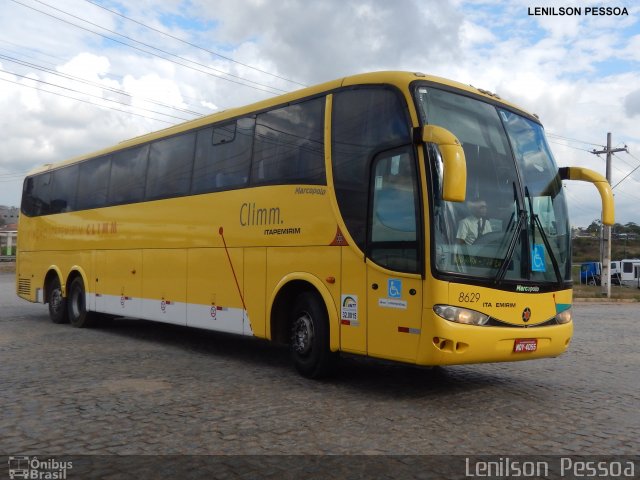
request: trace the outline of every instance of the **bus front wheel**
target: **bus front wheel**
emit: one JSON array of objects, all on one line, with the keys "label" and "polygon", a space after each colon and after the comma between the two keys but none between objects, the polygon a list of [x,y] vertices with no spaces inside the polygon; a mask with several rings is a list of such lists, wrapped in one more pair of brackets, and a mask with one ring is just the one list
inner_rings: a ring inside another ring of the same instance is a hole
[{"label": "bus front wheel", "polygon": [[336,354],[331,352],[329,348],[329,325],[327,312],[323,302],[317,294],[308,291],[300,294],[295,301],[291,319],[291,353],[294,364],[299,373],[308,378],[319,378],[330,374],[336,360]]},{"label": "bus front wheel", "polygon": [[91,326],[93,318],[90,312],[87,311],[86,306],[86,295],[83,281],[81,277],[76,277],[71,283],[67,300],[68,316],[70,323],[75,327],[82,328]]},{"label": "bus front wheel", "polygon": [[66,300],[63,296],[62,291],[61,284],[57,276],[55,276],[50,283],[48,295],[48,306],[50,318],[53,323],[60,324],[68,322]]}]

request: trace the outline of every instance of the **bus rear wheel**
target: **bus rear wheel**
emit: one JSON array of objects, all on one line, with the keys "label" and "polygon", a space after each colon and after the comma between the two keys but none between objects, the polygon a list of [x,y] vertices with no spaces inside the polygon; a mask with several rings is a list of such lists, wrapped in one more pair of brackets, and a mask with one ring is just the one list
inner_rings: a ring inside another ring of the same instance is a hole
[{"label": "bus rear wheel", "polygon": [[91,313],[86,310],[86,295],[83,281],[81,277],[76,277],[71,283],[68,294],[67,303],[69,321],[74,327],[81,328],[90,327],[93,323],[93,317]]},{"label": "bus rear wheel", "polygon": [[61,284],[57,276],[50,281],[48,296],[48,303],[49,315],[52,322],[57,324],[68,323],[66,300],[63,296],[62,291]]},{"label": "bus rear wheel", "polygon": [[323,302],[317,294],[308,291],[302,293],[297,297],[292,310],[290,334],[291,332],[291,354],[295,367],[300,374],[308,378],[320,378],[331,373],[337,358],[337,354],[331,352],[329,348],[329,327],[328,316]]}]

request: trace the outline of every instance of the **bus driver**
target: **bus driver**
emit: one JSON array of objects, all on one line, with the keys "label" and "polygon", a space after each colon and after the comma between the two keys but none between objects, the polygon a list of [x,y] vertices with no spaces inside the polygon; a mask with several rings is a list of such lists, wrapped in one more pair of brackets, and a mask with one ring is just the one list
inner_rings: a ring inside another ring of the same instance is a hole
[{"label": "bus driver", "polygon": [[456,236],[458,243],[471,245],[476,242],[479,237],[488,233],[492,232],[491,224],[487,217],[487,203],[483,200],[469,201],[467,206],[469,207],[470,215],[462,219],[459,224]]}]

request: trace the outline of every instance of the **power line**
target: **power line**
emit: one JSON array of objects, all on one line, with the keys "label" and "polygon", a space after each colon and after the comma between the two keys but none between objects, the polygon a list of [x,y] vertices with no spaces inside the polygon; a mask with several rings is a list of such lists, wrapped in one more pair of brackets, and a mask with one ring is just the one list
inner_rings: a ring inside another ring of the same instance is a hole
[{"label": "power line", "polygon": [[119,36],[128,40],[153,49],[162,53],[194,64],[228,76],[252,83],[264,87],[285,93],[288,91],[256,82],[212,67],[169,52],[117,32],[109,29],[85,19],[58,8],[39,0],[31,0],[59,12],[106,31]]},{"label": "power line", "polygon": [[17,179],[25,175],[28,172],[23,172],[25,173],[10,173],[0,174],[0,181],[4,180],[8,181]]},{"label": "power line", "polygon": [[[244,83],[209,72],[194,67],[162,56],[127,43],[116,39],[79,25],[73,23],[66,20],[23,3],[17,0],[10,0],[13,2],[67,24],[99,36],[108,40],[128,47],[141,52],[190,69],[210,76],[219,79],[271,94],[275,94],[287,91],[274,87],[264,86],[268,89],[258,87],[253,85],[265,86],[249,80],[245,80],[255,85]],[[195,64],[202,65],[195,62],[178,56],[154,47],[149,47],[164,53]],[[98,26],[99,27],[135,42],[147,46],[146,44],[109,30]],[[76,18],[80,18],[70,14],[66,14]],[[216,70],[206,66],[205,67],[211,70]],[[50,7],[57,10],[55,7]],[[83,20],[88,23],[93,23]]]},{"label": "power line", "polygon": [[583,211],[581,212],[592,214],[594,210],[582,206],[583,201],[579,199],[572,194],[567,190],[566,191],[567,196],[570,200],[569,205],[572,209],[577,209]]},{"label": "power line", "polygon": [[621,161],[628,166],[632,168],[634,168],[635,165],[633,165],[627,161],[622,157],[620,156],[616,156],[617,159]]},{"label": "power line", "polygon": [[264,70],[258,68],[238,61],[232,58],[220,54],[170,34],[161,30],[155,28],[131,18],[117,11],[109,9],[91,0],[85,0],[85,1],[111,13],[119,16],[144,27],[161,34],[185,44],[203,51],[218,57],[262,73],[272,76],[303,87],[307,87],[308,85],[302,83]]},{"label": "power line", "polygon": [[546,132],[546,135],[549,136],[558,138],[584,144],[595,146],[601,146],[601,144],[590,142],[585,141],[557,134],[552,133],[550,132]]},{"label": "power line", "polygon": [[[63,62],[69,62],[71,59],[67,57],[53,56],[42,52],[36,49],[32,46],[19,45],[0,38],[0,42],[8,43],[19,48],[19,52],[0,47],[0,50],[5,50],[8,54],[21,55],[33,59],[39,57],[49,57],[57,59]],[[17,59],[12,57],[6,56],[7,60],[15,62],[21,62],[37,69],[43,69],[48,72],[80,80],[79,77],[74,77],[68,74],[52,70],[52,68],[56,68],[59,64],[40,59],[41,65],[29,63],[24,60]],[[122,95],[130,95],[128,92],[94,82],[91,82],[85,79],[80,79],[84,82],[88,82],[103,89],[110,90],[114,92],[121,92]],[[201,103],[207,99],[190,97],[182,92],[182,97],[189,100]],[[113,75],[111,76],[102,78],[122,82],[124,77],[121,75]],[[164,106],[162,103],[157,100],[144,97],[136,96],[135,98],[141,99]],[[203,113],[195,111],[191,114],[201,116],[211,113]],[[166,107],[182,111],[179,107],[171,105]],[[185,103],[188,107],[197,108],[192,105]],[[42,65],[43,64],[50,65],[51,68]],[[30,55],[29,53],[35,53],[37,55]],[[188,110],[183,113],[191,113]],[[26,49],[28,53],[22,51]]]},{"label": "power line", "polygon": [[640,197],[621,190],[620,190],[615,194],[617,195],[621,194],[622,195],[630,197],[635,199],[640,200]]},{"label": "power line", "polygon": [[553,140],[548,140],[548,142],[554,144],[570,148],[577,150],[586,152],[591,153],[591,151],[586,149],[577,147],[563,143],[557,142],[551,141]]},{"label": "power line", "polygon": [[196,116],[204,116],[205,114],[199,112],[170,105],[145,97],[135,97],[127,92],[122,90],[107,86],[78,77],[57,71],[35,64],[1,54],[0,55],[0,59],[45,72],[54,75],[91,86],[97,87],[103,90],[119,94],[130,98],[143,100],[163,107],[172,109]]},{"label": "power line", "polygon": [[102,100],[102,101],[109,102],[146,111],[152,113],[162,115],[184,121],[188,121],[188,119],[157,111],[148,109],[143,107],[134,107],[123,102],[102,97],[67,87],[65,87],[52,83],[22,75],[2,69],[0,69],[0,72],[2,72],[13,75],[17,77],[22,78],[47,85],[77,93]]},{"label": "power line", "polygon": [[[30,50],[30,54],[23,51],[19,52],[6,47],[6,46],[1,47],[2,49],[11,54],[22,55],[28,58],[35,59],[38,57],[48,57],[52,59],[65,60],[61,57],[50,55],[30,47],[26,47],[4,39],[0,39],[0,42],[7,44],[14,48],[21,50],[26,48]],[[53,67],[56,67],[56,63],[49,61],[40,58],[39,60],[43,63],[47,64]]]},{"label": "power line", "polygon": [[22,87],[29,88],[42,92],[48,93],[62,97],[74,100],[85,103],[102,108],[106,108],[112,110],[121,112],[140,117],[165,123],[172,125],[175,125],[175,123],[155,118],[116,108],[98,104],[87,100],[80,99],[59,93],[41,89],[34,86],[27,85],[14,81],[0,77],[0,80],[18,85]]},{"label": "power line", "polygon": [[639,159],[632,154],[627,150],[626,149],[626,153],[637,161],[640,162],[640,159]]},{"label": "power line", "polygon": [[612,185],[612,190],[616,188],[619,185],[637,170],[640,168],[640,164],[633,169],[624,177],[618,182],[613,186]]}]

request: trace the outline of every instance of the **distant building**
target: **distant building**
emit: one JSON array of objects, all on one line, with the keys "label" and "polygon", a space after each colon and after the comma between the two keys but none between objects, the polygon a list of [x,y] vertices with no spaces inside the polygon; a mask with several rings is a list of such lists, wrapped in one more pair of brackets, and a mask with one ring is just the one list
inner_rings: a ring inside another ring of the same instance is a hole
[{"label": "distant building", "polygon": [[0,205],[0,225],[13,224],[18,224],[19,210],[17,207],[9,207]]},{"label": "distant building", "polygon": [[0,260],[10,260],[15,257],[16,253],[17,243],[17,224],[13,223],[8,225],[0,226]]},{"label": "distant building", "polygon": [[587,229],[580,227],[572,227],[571,231],[572,239],[579,238],[591,238],[596,236],[596,234],[592,232],[587,231]]}]

